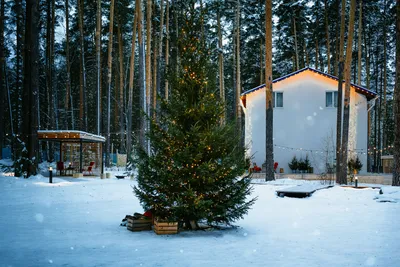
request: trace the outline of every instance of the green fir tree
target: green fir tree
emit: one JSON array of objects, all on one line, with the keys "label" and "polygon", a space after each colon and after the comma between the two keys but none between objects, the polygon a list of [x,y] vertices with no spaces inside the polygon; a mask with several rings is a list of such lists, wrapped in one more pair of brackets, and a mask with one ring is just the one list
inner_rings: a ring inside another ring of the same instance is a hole
[{"label": "green fir tree", "polygon": [[239,177],[249,168],[249,160],[245,156],[245,149],[239,145],[239,137],[235,133],[235,127],[234,123],[221,124],[221,116],[225,107],[218,97],[217,90],[211,85],[207,70],[209,52],[202,38],[201,29],[202,14],[191,3],[187,3],[183,15],[186,22],[182,25],[178,45],[180,60],[179,71],[168,76],[172,86],[172,96],[168,102],[160,99],[160,107],[156,114],[157,120],[147,117],[151,125],[147,138],[150,142],[151,151],[148,155],[142,147],[137,146],[137,156],[135,164],[138,169],[138,184],[134,188],[134,192],[145,210],[152,209],[155,216],[162,220],[177,221],[189,228],[197,228],[198,222],[230,224],[244,216],[256,199],[246,198],[252,191],[249,179]]}]

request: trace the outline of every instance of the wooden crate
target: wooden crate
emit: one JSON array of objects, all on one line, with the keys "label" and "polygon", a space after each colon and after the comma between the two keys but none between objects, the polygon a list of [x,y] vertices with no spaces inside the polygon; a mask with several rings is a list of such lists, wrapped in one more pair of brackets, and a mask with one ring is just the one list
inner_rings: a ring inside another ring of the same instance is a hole
[{"label": "wooden crate", "polygon": [[151,219],[143,218],[136,218],[132,216],[133,217],[128,217],[127,222],[127,229],[131,231],[142,231],[151,230],[152,221]]},{"label": "wooden crate", "polygon": [[176,222],[164,222],[155,220],[154,223],[154,230],[157,235],[173,234],[177,234],[178,232],[178,223]]}]

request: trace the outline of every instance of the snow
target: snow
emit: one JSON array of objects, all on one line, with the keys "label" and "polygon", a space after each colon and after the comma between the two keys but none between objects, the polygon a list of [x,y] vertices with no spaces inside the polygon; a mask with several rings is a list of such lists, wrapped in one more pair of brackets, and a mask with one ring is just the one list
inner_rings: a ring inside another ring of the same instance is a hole
[{"label": "snow", "polygon": [[[0,227],[1,231],[0,248],[0,266],[400,266],[400,260],[398,256],[400,233],[397,223],[400,219],[400,203],[379,203],[373,199],[379,195],[379,189],[355,189],[336,186],[329,189],[316,191],[312,197],[301,199],[276,197],[275,190],[292,186],[296,183],[287,179],[255,185],[253,194],[259,198],[246,217],[235,224],[239,227],[231,229],[189,232],[184,230],[177,235],[158,236],[151,231],[134,233],[119,225],[125,215],[143,211],[131,188],[137,182],[129,179],[70,178],[66,179],[54,178],[52,186],[48,184],[48,178],[39,175],[32,179],[0,176]],[[383,187],[383,195],[396,195],[400,192],[399,188]]]},{"label": "snow", "polygon": [[400,187],[391,187],[387,186],[381,188],[382,194],[376,196],[375,199],[379,202],[390,202],[395,203],[400,202]]}]

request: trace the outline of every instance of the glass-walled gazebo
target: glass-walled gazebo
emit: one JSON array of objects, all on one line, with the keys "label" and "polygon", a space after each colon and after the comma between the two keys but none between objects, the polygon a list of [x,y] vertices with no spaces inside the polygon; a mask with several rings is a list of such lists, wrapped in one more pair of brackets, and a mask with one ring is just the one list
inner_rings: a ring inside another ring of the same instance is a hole
[{"label": "glass-walled gazebo", "polygon": [[103,144],[106,139],[102,136],[80,131],[66,130],[38,130],[38,141],[54,142],[59,144],[59,158],[57,162],[57,171],[62,175],[66,175],[70,174],[71,176],[75,173],[80,173],[87,175],[103,174],[104,170],[103,165],[103,159],[102,155],[103,149]]}]

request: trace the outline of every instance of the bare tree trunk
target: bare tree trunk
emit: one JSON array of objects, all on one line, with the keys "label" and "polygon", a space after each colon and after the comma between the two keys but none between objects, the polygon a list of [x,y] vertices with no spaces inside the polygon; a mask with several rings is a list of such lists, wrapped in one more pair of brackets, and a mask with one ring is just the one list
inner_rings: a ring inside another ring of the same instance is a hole
[{"label": "bare tree trunk", "polygon": [[39,81],[39,28],[39,5],[37,0],[26,0],[26,21],[25,30],[24,63],[24,71],[23,110],[23,131],[21,137],[21,141],[25,144],[22,156],[22,172],[26,172],[26,177],[36,174],[38,145],[37,133],[38,125],[38,103]]},{"label": "bare tree trunk", "polygon": [[[5,6],[5,0],[1,0],[0,6],[1,10],[0,17],[0,110],[2,111],[0,115],[0,159],[4,158],[3,157],[2,155],[2,151],[4,140],[4,126],[6,113],[4,112],[5,110],[6,88],[5,87],[5,66],[4,43],[4,30],[5,10],[4,12]],[[12,125],[12,121],[10,121],[11,126]]]},{"label": "bare tree trunk", "polygon": [[331,57],[330,50],[330,45],[329,28],[328,17],[327,12],[328,14],[327,5],[327,0],[325,0],[325,19],[326,37],[327,56],[327,58],[328,74],[332,73],[331,72],[331,68],[330,57]]},{"label": "bare tree trunk", "polygon": [[100,135],[101,121],[101,28],[102,20],[101,15],[102,17],[101,6],[101,0],[97,0],[97,6],[96,27],[96,52],[97,74],[97,105],[96,103],[97,117],[96,115],[97,120],[96,127],[97,131],[97,135]]},{"label": "bare tree trunk", "polygon": [[383,93],[383,103],[384,107],[383,116],[383,147],[386,148],[388,144],[387,143],[387,116],[388,118],[387,109],[387,38],[386,11],[386,0],[384,2],[384,11],[383,18],[384,16],[383,35],[383,58],[384,56],[383,63],[383,86],[384,84]]},{"label": "bare tree trunk", "polygon": [[112,67],[112,61],[113,39],[113,31],[114,9],[114,0],[111,0],[110,9],[109,33],[108,48],[108,59],[107,64],[108,62],[107,89],[107,120],[106,141],[106,154],[105,163],[108,168],[110,165],[110,119],[111,107],[110,109],[111,99]]},{"label": "bare tree trunk", "polygon": [[51,39],[51,51],[50,60],[51,64],[52,84],[52,90],[54,94],[54,98],[52,107],[54,111],[53,117],[54,116],[55,129],[59,129],[58,120],[59,122],[58,111],[59,104],[58,99],[58,94],[56,78],[55,65],[54,61],[55,57],[55,18],[56,20],[55,11],[55,0],[52,0],[51,5],[52,12],[52,16]]},{"label": "bare tree trunk", "polygon": [[[14,114],[13,124],[14,132],[16,133],[20,132],[20,120],[21,114],[20,103],[22,91],[21,87],[22,81],[21,83],[22,73],[22,57],[23,43],[22,39],[23,25],[21,2],[21,0],[15,0],[15,4],[16,32],[15,31],[16,36],[15,59],[15,90],[12,94],[12,99],[15,104],[15,110],[12,110]],[[16,135],[12,134],[12,159],[15,160],[20,157],[20,149],[18,149]]]},{"label": "bare tree trunk", "polygon": [[394,112],[395,128],[395,132],[394,137],[395,135],[394,147],[393,152],[394,150],[394,162],[393,173],[392,186],[400,186],[400,1],[398,0],[396,10],[397,15],[396,24],[396,79],[396,83],[394,93]]},{"label": "bare tree trunk", "polygon": [[306,58],[306,67],[309,67],[309,53],[308,55],[306,40],[304,40],[304,51]]},{"label": "bare tree trunk", "polygon": [[[53,96],[52,85],[52,64],[51,59],[52,55],[51,32],[52,25],[51,10],[51,0],[47,0],[46,7],[47,26],[46,33],[46,60],[45,58],[46,66],[46,85],[47,109],[47,129],[52,131],[54,121],[53,100],[54,100]],[[50,161],[52,161],[52,157],[50,155]],[[50,152],[49,146],[48,151]]]},{"label": "bare tree trunk", "polygon": [[164,26],[164,0],[161,0],[160,3],[160,32],[159,41],[157,49],[158,53],[158,56],[154,56],[155,60],[155,64],[154,67],[157,66],[155,74],[156,74],[156,79],[154,84],[155,90],[158,94],[160,94],[160,90],[161,84],[160,86],[161,80],[161,62],[163,46]]},{"label": "bare tree trunk", "polygon": [[319,70],[318,69],[319,57],[319,51],[318,36],[316,39],[315,46],[316,44],[315,51],[316,52],[315,59],[315,69]]},{"label": "bare tree trunk", "polygon": [[[165,70],[169,71],[168,70],[169,66],[169,37],[170,39],[169,30],[169,0],[166,0],[166,37],[165,56]],[[165,98],[168,102],[169,96],[169,86],[168,77],[165,77]]]},{"label": "bare tree trunk", "polygon": [[118,24],[119,54],[119,94],[119,105],[120,127],[120,136],[121,134],[120,143],[120,153],[124,153],[126,152],[125,139],[125,125],[124,104],[124,74],[123,63],[124,59],[123,46],[123,41],[121,29],[121,25],[120,20]]},{"label": "bare tree trunk", "polygon": [[[150,117],[151,113],[151,30],[152,24],[151,26],[152,10],[152,0],[146,0],[147,5],[146,12],[146,88],[147,110],[146,112]],[[149,124],[147,124],[147,131],[149,131]]]},{"label": "bare tree trunk", "polygon": [[236,11],[235,19],[236,21],[236,39],[236,52],[235,50],[236,56],[236,116],[237,128],[237,132],[240,137],[240,141],[242,138],[242,114],[240,102],[241,101],[240,97],[241,91],[241,78],[240,57],[240,0],[237,0]]},{"label": "bare tree trunk", "polygon": [[272,67],[272,26],[273,28],[272,19],[272,0],[266,0],[265,5],[265,31],[266,29],[265,38],[265,47],[266,51],[265,58],[265,79],[266,101],[266,163],[266,178],[265,176],[266,181],[273,180],[275,179],[274,172],[273,139],[273,90]]},{"label": "bare tree trunk", "polygon": [[128,158],[130,161],[132,150],[132,115],[133,95],[134,77],[135,57],[136,37],[136,33],[138,18],[138,14],[140,7],[140,2],[141,1],[137,0],[135,2],[135,14],[133,26],[132,43],[130,62],[130,68],[129,80],[128,101],[127,124],[127,152]]},{"label": "bare tree trunk", "polygon": [[84,41],[83,18],[83,0],[78,0],[78,17],[80,36],[80,128],[84,130],[85,131],[87,131],[87,113],[86,92],[86,75],[85,56]]},{"label": "bare tree trunk", "polygon": [[264,67],[264,55],[263,57],[264,52],[262,38],[260,38],[260,62],[259,60],[260,68],[260,80],[259,84],[263,84],[264,82],[264,72],[265,74]]},{"label": "bare tree trunk", "polygon": [[[224,62],[223,49],[222,44],[223,46],[222,34],[221,25],[220,6],[220,2],[219,4],[217,14],[217,18],[218,38],[218,45],[219,51],[218,55],[219,65],[219,80],[220,98],[222,102],[225,106],[225,98],[224,77]],[[223,125],[225,124],[226,116],[226,108],[224,108],[224,111],[221,118],[221,124]]]},{"label": "bare tree trunk", "polygon": [[[69,129],[68,118],[69,117],[68,113],[71,112],[70,117],[71,115],[71,127],[73,124],[74,119],[73,114],[73,110],[69,111],[70,107],[69,108],[69,103],[71,92],[71,87],[70,66],[69,45],[69,0],[65,0],[65,11],[66,31],[65,30],[66,38],[66,51],[65,49],[66,57],[66,72],[67,70],[66,77],[67,78],[66,85],[66,90],[65,107],[64,105],[66,115],[65,122],[65,129]],[[72,129],[74,129],[73,126]]]},{"label": "bare tree trunk", "polygon": [[[139,86],[142,110],[147,113],[147,98],[146,89],[145,56],[145,47],[143,35],[144,30],[143,27],[143,15],[142,10],[143,6],[141,0],[137,0],[139,1],[138,18],[138,34],[139,56]],[[140,137],[140,141],[143,148],[147,151],[147,144],[145,136],[146,129],[147,123],[144,117],[141,115]]]},{"label": "bare tree trunk", "polygon": [[350,110],[350,101],[351,79],[351,70],[352,52],[352,48],[354,32],[354,22],[355,12],[356,0],[351,0],[349,20],[349,26],[347,44],[346,52],[345,73],[345,95],[344,99],[343,122],[343,128],[342,149],[343,155],[342,160],[341,173],[341,179],[340,184],[347,184],[347,168],[348,148],[349,132]]},{"label": "bare tree trunk", "polygon": [[342,0],[341,7],[341,14],[340,35],[340,39],[338,63],[338,96],[337,119],[336,142],[336,183],[341,183],[344,181],[341,177],[342,161],[341,162],[342,154],[342,119],[343,97],[343,79],[344,57],[344,42],[345,24],[345,20],[346,0]]},{"label": "bare tree trunk", "polygon": [[357,77],[357,84],[360,85],[361,85],[361,70],[362,66],[361,62],[362,56],[362,49],[361,51],[362,45],[361,47],[362,39],[362,4],[363,0],[360,0],[359,15],[358,35],[358,65],[357,72],[358,70]]},{"label": "bare tree trunk", "polygon": [[298,53],[297,38],[296,23],[296,19],[294,15],[293,16],[293,21],[294,33],[295,49],[296,66],[296,70],[299,70],[299,58]]}]

